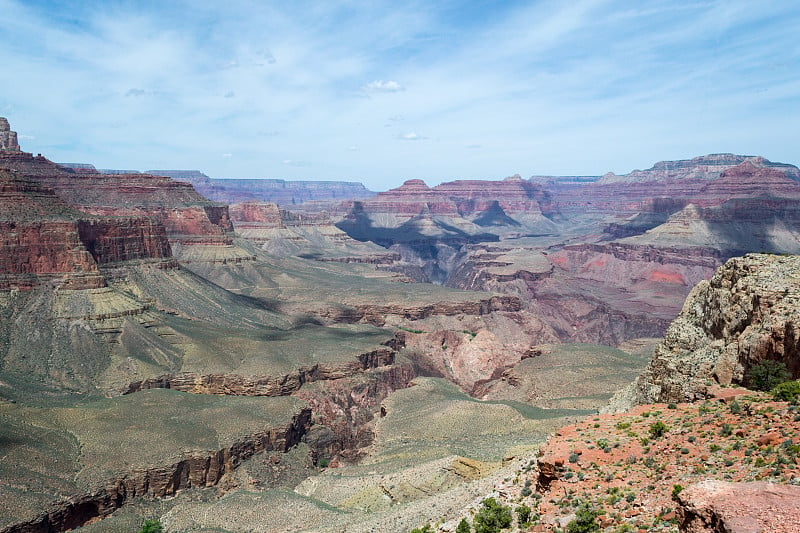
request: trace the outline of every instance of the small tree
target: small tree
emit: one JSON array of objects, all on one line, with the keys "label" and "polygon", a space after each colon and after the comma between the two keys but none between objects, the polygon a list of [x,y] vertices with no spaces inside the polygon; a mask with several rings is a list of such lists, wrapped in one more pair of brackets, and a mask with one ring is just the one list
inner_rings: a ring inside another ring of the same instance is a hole
[{"label": "small tree", "polygon": [[652,439],[656,439],[661,437],[667,432],[668,428],[662,421],[658,421],[651,424],[649,428],[649,434]]},{"label": "small tree", "polygon": [[585,502],[581,504],[576,512],[576,518],[571,521],[567,524],[566,533],[599,533],[601,530],[599,525],[596,520],[600,513],[600,511],[596,509],[588,502]]},{"label": "small tree", "polygon": [[493,498],[487,498],[482,501],[482,507],[475,516],[473,523],[475,529],[475,533],[498,533],[502,529],[510,527],[512,522],[512,512],[510,506],[501,505]]},{"label": "small tree", "polygon": [[471,533],[471,527],[467,520],[463,517],[460,522],[458,524],[456,528],[456,533]]},{"label": "small tree", "polygon": [[516,508],[516,511],[518,519],[518,525],[520,528],[527,527],[530,523],[531,512],[531,508],[526,505],[522,504]]},{"label": "small tree", "polygon": [[139,533],[163,533],[163,527],[158,519],[149,519],[144,521],[141,528]]},{"label": "small tree", "polygon": [[749,388],[760,391],[770,391],[778,385],[791,379],[791,375],[783,362],[771,360],[763,360],[751,367],[747,373],[747,383]]}]

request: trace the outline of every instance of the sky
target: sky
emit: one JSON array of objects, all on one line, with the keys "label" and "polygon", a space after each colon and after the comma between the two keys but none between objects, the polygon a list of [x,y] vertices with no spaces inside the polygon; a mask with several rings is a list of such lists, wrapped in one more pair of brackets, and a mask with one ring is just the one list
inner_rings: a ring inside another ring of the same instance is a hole
[{"label": "sky", "polygon": [[24,149],[58,162],[83,163],[114,169],[196,169],[216,178],[268,178],[360,181],[373,190],[386,190],[414,177],[431,185],[455,179],[497,179],[512,175],[597,175],[650,167],[654,162],[724,152],[763,156],[774,161],[800,164],[800,3],[793,0],[487,1],[256,1],[0,0],[0,115],[8,118]]}]

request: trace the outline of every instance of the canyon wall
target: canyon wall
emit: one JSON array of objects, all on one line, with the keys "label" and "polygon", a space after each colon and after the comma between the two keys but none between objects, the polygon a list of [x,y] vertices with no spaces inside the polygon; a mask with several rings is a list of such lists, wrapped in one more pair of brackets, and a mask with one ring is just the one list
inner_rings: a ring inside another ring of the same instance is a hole
[{"label": "canyon wall", "polygon": [[700,282],[690,293],[679,316],[670,324],[663,341],[656,349],[650,365],[631,387],[620,393],[612,403],[611,409],[623,409],[635,403],[681,402],[705,398],[710,385],[746,384],[746,371],[761,360],[774,360],[784,363],[795,379],[800,375],[800,324],[798,320],[800,305],[797,274],[800,270],[800,257],[758,254],[731,259],[718,269],[710,280]]}]

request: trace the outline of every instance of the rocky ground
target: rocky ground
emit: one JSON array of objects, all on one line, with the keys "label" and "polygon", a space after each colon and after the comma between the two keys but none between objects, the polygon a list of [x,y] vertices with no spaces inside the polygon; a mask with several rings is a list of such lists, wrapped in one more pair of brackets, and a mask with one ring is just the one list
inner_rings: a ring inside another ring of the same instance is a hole
[{"label": "rocky ground", "polygon": [[[800,508],[796,506],[800,487],[800,407],[773,400],[769,394],[735,389],[718,389],[714,397],[706,401],[693,403],[644,405],[622,414],[589,416],[582,422],[559,429],[516,474],[496,483],[492,495],[514,508],[524,504],[532,508],[535,519],[529,527],[515,527],[512,531],[556,531],[575,518],[575,513],[583,502],[589,502],[598,512],[598,522],[604,532],[639,531],[678,531],[680,524],[692,522],[693,508],[701,507],[700,500],[709,498],[708,491],[694,487],[681,497],[681,491],[693,484],[713,480],[732,482],[764,482],[775,495],[775,500],[763,502],[766,507],[781,502],[777,514],[748,509],[743,497],[719,504],[730,520],[750,520],[762,529],[738,529],[734,531],[796,532],[800,526]],[[440,531],[454,531],[457,520],[450,519],[441,527]],[[783,492],[785,485],[794,499],[787,505]],[[469,519],[477,504],[462,515]]]}]

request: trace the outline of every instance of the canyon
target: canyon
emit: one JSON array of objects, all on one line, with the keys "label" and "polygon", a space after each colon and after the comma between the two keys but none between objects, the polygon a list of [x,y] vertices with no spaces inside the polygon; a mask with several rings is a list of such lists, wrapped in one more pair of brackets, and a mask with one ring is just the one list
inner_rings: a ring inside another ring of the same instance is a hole
[{"label": "canyon", "polygon": [[[136,530],[144,517],[157,516],[169,530],[276,531],[404,531],[438,519],[443,532],[492,490],[512,502],[527,476],[541,486],[568,486],[563,467],[547,457],[563,453],[552,438],[542,458],[535,454],[547,436],[604,409],[602,424],[647,411],[639,403],[679,403],[682,415],[719,392],[715,386],[747,385],[746,370],[763,359],[781,360],[797,379],[796,257],[775,254],[799,254],[800,169],[758,157],[718,154],[665,163],[623,176],[506,178],[502,180],[457,180],[430,187],[419,178],[377,194],[356,183],[213,179],[196,171],[102,172],[89,165],[60,165],[22,151],[7,121],[0,119],[0,223],[4,253],[0,267],[0,442],[4,455],[0,532]],[[556,510],[542,507],[556,524]]]}]

